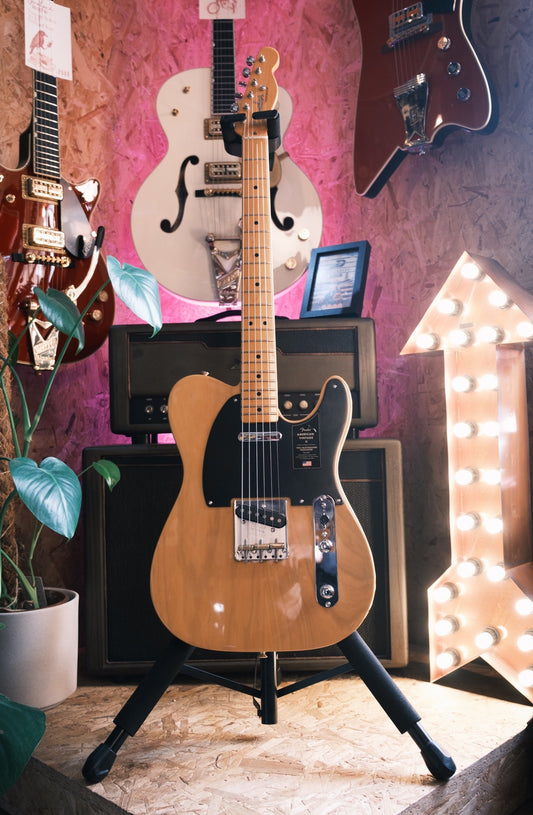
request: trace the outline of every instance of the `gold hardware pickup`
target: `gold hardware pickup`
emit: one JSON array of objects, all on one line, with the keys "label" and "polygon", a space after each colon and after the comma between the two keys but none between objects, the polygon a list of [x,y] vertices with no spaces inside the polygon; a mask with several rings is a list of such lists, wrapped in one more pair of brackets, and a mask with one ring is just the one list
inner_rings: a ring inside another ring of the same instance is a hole
[{"label": "gold hardware pickup", "polygon": [[204,119],[204,138],[208,140],[211,139],[222,139],[222,134],[220,120],[220,116],[210,117],[211,118]]},{"label": "gold hardware pickup", "polygon": [[52,202],[61,201],[63,198],[63,189],[61,184],[56,182],[46,180],[25,175],[22,175],[21,179],[22,185],[22,194],[23,198],[33,200],[44,200]]},{"label": "gold hardware pickup", "polygon": [[207,162],[204,166],[204,179],[206,184],[213,183],[217,184],[226,183],[240,183],[242,180],[242,170],[240,162]]},{"label": "gold hardware pickup", "polygon": [[23,224],[22,233],[23,246],[28,249],[35,248],[44,248],[54,250],[62,250],[65,246],[65,237],[63,232],[50,228]]}]

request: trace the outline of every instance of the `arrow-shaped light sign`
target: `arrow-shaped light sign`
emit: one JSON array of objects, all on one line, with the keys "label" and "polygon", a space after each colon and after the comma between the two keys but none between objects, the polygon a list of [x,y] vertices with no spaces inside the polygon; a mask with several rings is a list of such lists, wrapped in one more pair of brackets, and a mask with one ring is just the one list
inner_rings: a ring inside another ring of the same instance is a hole
[{"label": "arrow-shaped light sign", "polygon": [[437,679],[480,656],[533,703],[533,578],[528,431],[524,354],[524,343],[533,340],[533,296],[520,287],[496,261],[464,253],[404,348],[402,354],[440,351],[444,353],[450,507],[451,566],[428,590],[431,680]]}]

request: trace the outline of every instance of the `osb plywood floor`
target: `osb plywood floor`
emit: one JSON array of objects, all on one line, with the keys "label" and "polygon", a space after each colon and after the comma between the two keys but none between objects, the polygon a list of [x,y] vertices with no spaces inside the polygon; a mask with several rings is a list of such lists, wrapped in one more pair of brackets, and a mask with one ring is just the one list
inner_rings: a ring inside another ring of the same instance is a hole
[{"label": "osb plywood floor", "polygon": [[[250,697],[215,685],[202,685],[190,680],[171,686],[135,737],[126,740],[109,776],[91,789],[129,813],[140,815],[342,815],[396,815],[439,785],[428,772],[417,748],[410,736],[400,734],[358,677],[346,674],[279,699],[277,725],[262,725]],[[531,716],[531,706],[403,677],[395,677],[396,683],[422,717],[422,725],[437,742],[453,756],[459,772],[523,730]],[[35,757],[84,787],[81,770],[86,757],[112,732],[112,720],[135,686],[94,685],[81,687],[68,701],[47,713],[48,729]]]}]

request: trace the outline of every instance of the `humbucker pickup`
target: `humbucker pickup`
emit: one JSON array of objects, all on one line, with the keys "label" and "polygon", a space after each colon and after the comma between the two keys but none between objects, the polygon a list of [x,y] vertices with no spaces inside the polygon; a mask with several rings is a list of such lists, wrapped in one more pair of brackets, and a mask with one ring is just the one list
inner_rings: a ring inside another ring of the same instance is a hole
[{"label": "humbucker pickup", "polygon": [[242,179],[242,168],[240,162],[207,162],[204,166],[204,180],[206,184],[212,183],[216,184],[227,183],[241,183]]},{"label": "humbucker pickup", "polygon": [[24,224],[22,228],[22,239],[24,248],[31,249],[36,249],[43,248],[53,250],[63,250],[65,247],[65,237],[62,231],[51,228]]},{"label": "humbucker pickup", "polygon": [[63,189],[60,183],[40,178],[36,178],[28,175],[21,175],[22,195],[23,198],[31,200],[43,200],[51,202],[57,202],[63,200]]},{"label": "humbucker pickup", "polygon": [[220,116],[215,116],[204,119],[204,138],[208,140],[211,139],[222,139],[222,133],[220,121]]}]

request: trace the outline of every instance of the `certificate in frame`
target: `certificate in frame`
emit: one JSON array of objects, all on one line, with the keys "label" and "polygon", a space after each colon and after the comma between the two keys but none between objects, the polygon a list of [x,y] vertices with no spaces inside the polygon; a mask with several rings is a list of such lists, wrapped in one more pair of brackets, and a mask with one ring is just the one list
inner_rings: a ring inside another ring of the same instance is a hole
[{"label": "certificate in frame", "polygon": [[371,244],[367,241],[356,242],[312,249],[300,315],[300,318],[313,317],[349,316],[360,317],[362,309]]}]

